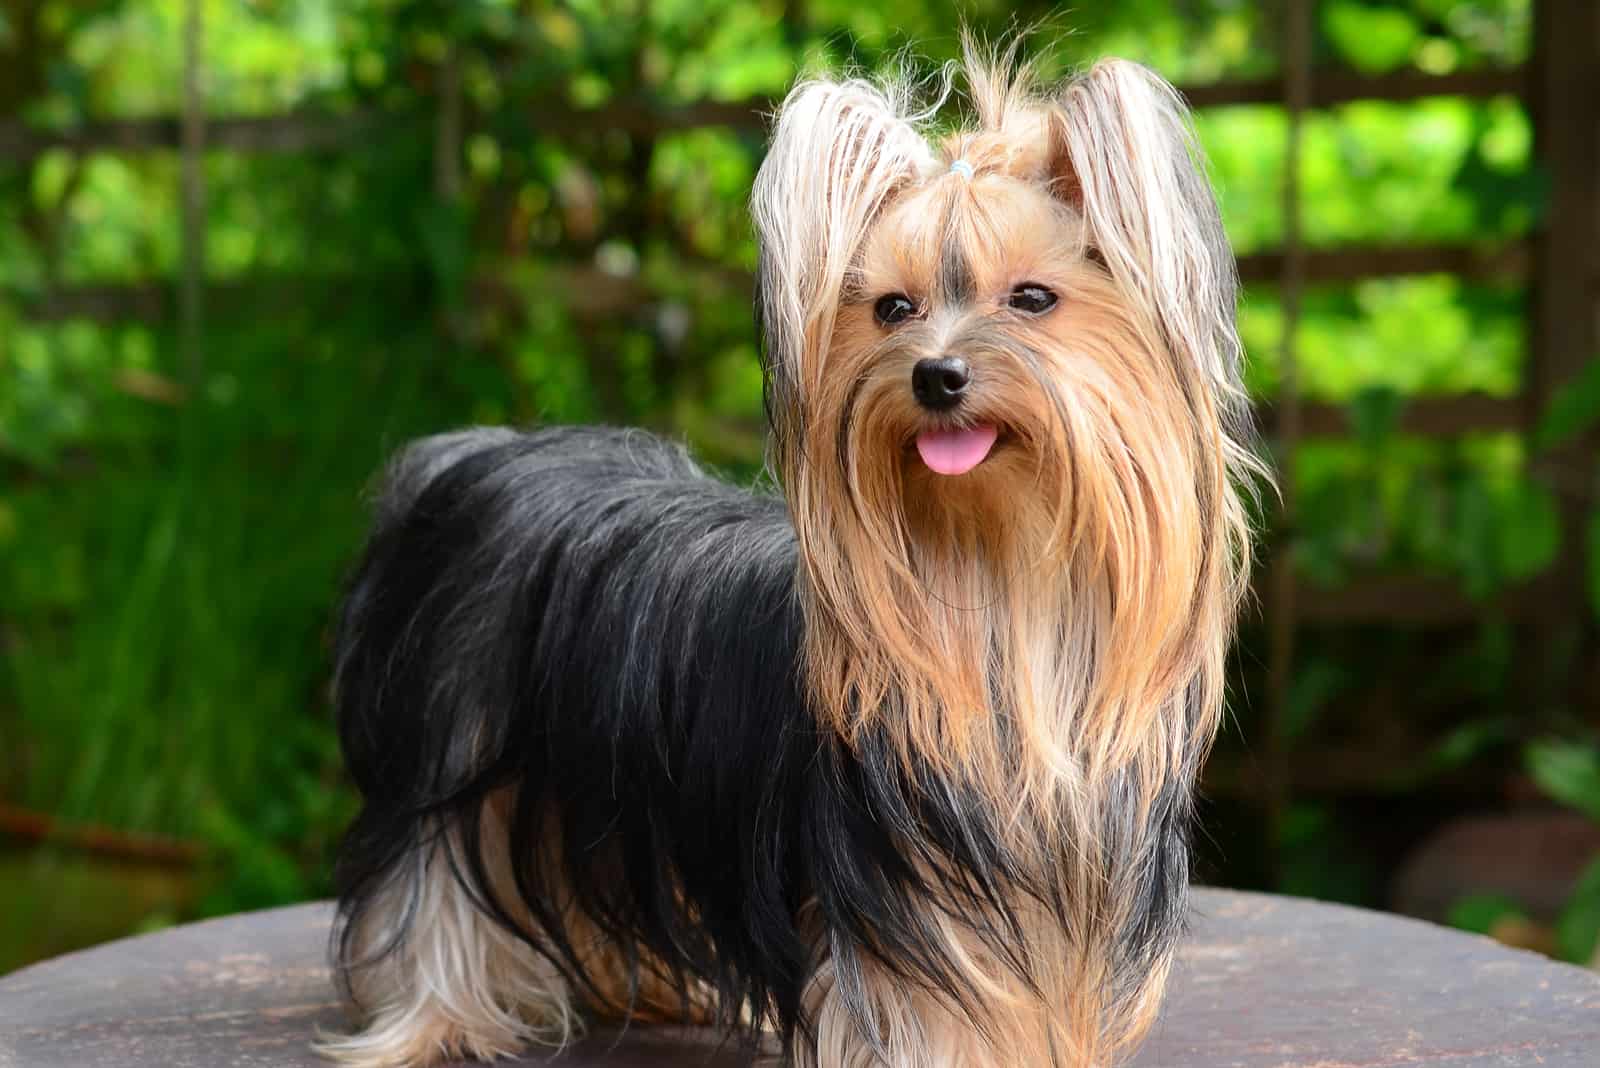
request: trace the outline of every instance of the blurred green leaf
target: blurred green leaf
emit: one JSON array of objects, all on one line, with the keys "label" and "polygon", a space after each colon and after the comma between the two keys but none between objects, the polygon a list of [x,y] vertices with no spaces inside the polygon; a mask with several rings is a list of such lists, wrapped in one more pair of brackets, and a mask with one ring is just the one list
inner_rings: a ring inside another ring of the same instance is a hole
[{"label": "blurred green leaf", "polygon": [[180,922],[179,917],[169,909],[160,909],[149,913],[137,924],[132,933],[139,934],[153,933],[174,926]]},{"label": "blurred green leaf", "polygon": [[1469,721],[1453,728],[1433,748],[1423,763],[1428,772],[1436,774],[1456,769],[1467,764],[1511,737],[1511,724],[1501,717]]},{"label": "blurred green leaf", "polygon": [[1349,411],[1352,428],[1357,439],[1367,444],[1377,444],[1394,433],[1406,401],[1404,396],[1394,388],[1380,385],[1363,388],[1350,400]]},{"label": "blurred green leaf", "polygon": [[1302,664],[1295,674],[1290,693],[1284,732],[1292,739],[1305,735],[1317,721],[1323,708],[1349,684],[1350,674],[1346,666],[1331,658],[1318,657]]},{"label": "blurred green leaf", "polygon": [[1458,900],[1451,906],[1447,916],[1448,925],[1459,929],[1480,934],[1488,934],[1499,921],[1508,918],[1526,918],[1526,912],[1517,901],[1500,894],[1483,893],[1469,895]]},{"label": "blurred green leaf", "polygon": [[1562,955],[1573,963],[1588,964],[1594,960],[1600,938],[1600,857],[1596,857],[1584,871],[1575,887],[1573,895],[1558,921],[1557,933]]},{"label": "blurred green leaf", "polygon": [[1533,436],[1536,447],[1542,450],[1557,447],[1593,428],[1600,422],[1600,358],[1588,362],[1580,374],[1556,390],[1539,420]]},{"label": "blurred green leaf", "polygon": [[1332,805],[1299,803],[1290,806],[1283,819],[1278,846],[1281,870],[1277,890],[1291,895],[1346,902],[1366,900],[1376,879],[1372,858],[1357,839],[1340,823]]},{"label": "blurred green leaf", "polygon": [[1560,543],[1560,524],[1555,501],[1548,489],[1525,479],[1513,483],[1498,496],[1495,523],[1498,576],[1502,581],[1516,581],[1530,578],[1548,566],[1554,559]]},{"label": "blurred green leaf", "polygon": [[1586,573],[1590,606],[1600,615],[1600,509],[1590,514],[1586,526],[1587,560]]},{"label": "blurred green leaf", "polygon": [[1341,55],[1353,66],[1362,71],[1377,73],[1394,69],[1409,59],[1419,39],[1421,27],[1409,12],[1392,7],[1375,7],[1349,0],[1332,0],[1322,5],[1322,24],[1324,31]]},{"label": "blurred green leaf", "polygon": [[458,308],[463,305],[472,253],[470,242],[470,216],[462,205],[431,201],[418,212],[417,225],[430,266],[438,279],[447,307]]},{"label": "blurred green leaf", "polygon": [[1593,745],[1571,741],[1545,740],[1528,743],[1525,756],[1528,772],[1543,791],[1553,798],[1600,821],[1600,751]]}]

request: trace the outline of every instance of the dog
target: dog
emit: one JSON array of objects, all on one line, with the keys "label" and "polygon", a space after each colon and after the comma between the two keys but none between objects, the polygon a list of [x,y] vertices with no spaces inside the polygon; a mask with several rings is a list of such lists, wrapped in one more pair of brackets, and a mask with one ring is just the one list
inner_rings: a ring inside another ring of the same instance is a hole
[{"label": "dog", "polygon": [[361,1029],[323,1042],[327,1056],[363,1068],[510,1055],[532,1044],[563,1046],[591,1019],[709,1026],[758,1055],[801,1066],[1100,1066],[1130,1052],[1154,1019],[1184,923],[1195,778],[1222,715],[1225,662],[1252,554],[1248,500],[1259,480],[1235,323],[1236,269],[1181,97],[1140,65],[1107,59],[1049,89],[1022,62],[968,45],[958,71],[971,108],[966,125],[928,140],[937,107],[917,108],[904,84],[824,77],[800,82],[783,103],[752,195],[771,466],[782,492],[737,489],[705,473],[680,446],[638,429],[470,429],[415,442],[392,461],[337,625],[335,691],[343,753],[364,804],[341,849],[334,962]]}]

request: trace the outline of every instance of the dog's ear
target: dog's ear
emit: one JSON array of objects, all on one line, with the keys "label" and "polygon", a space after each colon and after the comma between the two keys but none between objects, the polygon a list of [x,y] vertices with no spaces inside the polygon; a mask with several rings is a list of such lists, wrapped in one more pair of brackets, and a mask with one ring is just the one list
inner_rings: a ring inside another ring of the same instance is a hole
[{"label": "dog's ear", "polygon": [[1052,111],[1049,172],[1056,192],[1080,211],[1088,226],[1090,248],[1115,278],[1140,298],[1174,354],[1194,360],[1218,382],[1237,381],[1240,350],[1234,325],[1237,288],[1236,268],[1185,104],[1176,91],[1156,74],[1133,62],[1105,59],[1067,84]]},{"label": "dog's ear", "polygon": [[799,84],[780,108],[769,150],[755,180],[751,204],[759,251],[758,313],[762,324],[769,389],[776,392],[800,386],[822,363],[838,305],[862,237],[887,203],[930,165],[932,152],[903,112],[904,101],[898,92],[858,80],[835,82],[820,80]]}]

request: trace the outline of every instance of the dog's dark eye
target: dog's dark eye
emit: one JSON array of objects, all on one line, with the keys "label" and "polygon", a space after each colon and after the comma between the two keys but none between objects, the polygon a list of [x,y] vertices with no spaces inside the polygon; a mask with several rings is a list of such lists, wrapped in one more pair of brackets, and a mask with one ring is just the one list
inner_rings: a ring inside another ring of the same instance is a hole
[{"label": "dog's dark eye", "polygon": [[905,294],[889,294],[878,299],[874,308],[875,317],[881,325],[895,325],[909,318],[917,310],[915,305]]},{"label": "dog's dark eye", "polygon": [[1038,315],[1048,311],[1057,304],[1057,295],[1047,288],[1034,284],[1018,285],[1012,292],[1008,302],[1010,307],[1031,315]]}]

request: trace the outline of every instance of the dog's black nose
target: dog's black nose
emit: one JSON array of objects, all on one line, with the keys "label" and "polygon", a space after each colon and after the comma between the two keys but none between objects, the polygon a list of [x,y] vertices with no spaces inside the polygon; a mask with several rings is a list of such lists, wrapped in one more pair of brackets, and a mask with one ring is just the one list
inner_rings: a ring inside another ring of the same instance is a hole
[{"label": "dog's black nose", "polygon": [[919,359],[913,370],[912,381],[914,395],[921,405],[931,410],[946,411],[956,407],[961,401],[970,379],[969,368],[963,360],[953,357]]}]

